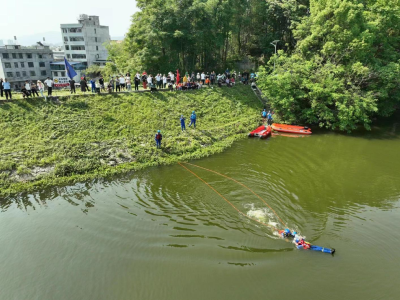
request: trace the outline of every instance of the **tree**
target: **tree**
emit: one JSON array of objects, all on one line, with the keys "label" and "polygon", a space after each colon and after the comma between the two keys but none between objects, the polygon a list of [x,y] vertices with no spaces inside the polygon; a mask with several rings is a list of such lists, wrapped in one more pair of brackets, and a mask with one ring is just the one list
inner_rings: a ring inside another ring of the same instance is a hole
[{"label": "tree", "polygon": [[[397,0],[364,1],[360,0],[325,0],[321,1],[311,1],[310,15],[302,19],[293,32],[297,44],[291,56],[280,51],[277,60],[278,67],[272,75],[270,68],[262,68],[260,86],[267,95],[276,111],[284,120],[294,123],[316,123],[323,127],[351,131],[361,124],[369,130],[372,116],[378,114],[387,116],[395,110],[400,101],[399,79],[400,73],[400,9]],[[275,57],[270,62],[271,65]]]}]

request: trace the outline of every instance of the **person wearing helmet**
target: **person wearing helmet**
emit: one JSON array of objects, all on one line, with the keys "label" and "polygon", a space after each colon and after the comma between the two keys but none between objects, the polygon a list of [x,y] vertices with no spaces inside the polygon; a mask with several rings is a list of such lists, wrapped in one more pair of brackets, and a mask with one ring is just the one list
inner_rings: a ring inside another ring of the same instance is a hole
[{"label": "person wearing helmet", "polygon": [[286,229],[282,231],[281,234],[283,238],[294,237],[294,233],[293,235],[292,232],[288,229]]},{"label": "person wearing helmet", "polygon": [[190,122],[191,120],[189,127],[193,124],[195,129],[196,127],[196,121],[197,115],[196,117],[195,111],[193,111],[190,117]]},{"label": "person wearing helmet", "polygon": [[156,146],[157,148],[161,148],[162,135],[160,131],[161,130],[158,130],[155,136]]},{"label": "person wearing helmet", "polygon": [[267,117],[267,113],[265,108],[262,113],[263,122],[265,122]]}]

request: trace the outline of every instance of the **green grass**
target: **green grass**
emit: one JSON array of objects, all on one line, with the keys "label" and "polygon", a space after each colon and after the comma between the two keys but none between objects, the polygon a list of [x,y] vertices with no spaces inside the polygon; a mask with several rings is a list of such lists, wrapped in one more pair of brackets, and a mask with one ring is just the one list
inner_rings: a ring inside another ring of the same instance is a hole
[{"label": "green grass", "polygon": [[[204,157],[222,151],[231,145],[233,141],[245,136],[248,131],[259,124],[261,104],[248,86],[238,86],[233,88],[218,88],[184,92],[176,92],[106,95],[67,97],[60,97],[60,103],[47,102],[40,100],[20,100],[0,105],[0,195],[11,194],[59,184],[69,183],[136,170],[146,167]],[[197,111],[197,129],[187,128],[186,132],[181,131],[179,117],[183,113],[188,123],[191,110]],[[162,150],[155,148],[154,136],[157,129],[161,130],[163,135]]]}]

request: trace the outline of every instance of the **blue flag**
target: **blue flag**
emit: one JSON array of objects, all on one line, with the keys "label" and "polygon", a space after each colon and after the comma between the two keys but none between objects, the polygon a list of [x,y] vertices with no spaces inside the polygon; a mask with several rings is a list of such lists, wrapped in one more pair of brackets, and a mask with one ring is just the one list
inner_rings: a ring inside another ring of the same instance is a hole
[{"label": "blue flag", "polygon": [[68,62],[64,56],[65,66],[65,68],[69,78],[71,79],[77,75],[77,74],[73,68]]}]

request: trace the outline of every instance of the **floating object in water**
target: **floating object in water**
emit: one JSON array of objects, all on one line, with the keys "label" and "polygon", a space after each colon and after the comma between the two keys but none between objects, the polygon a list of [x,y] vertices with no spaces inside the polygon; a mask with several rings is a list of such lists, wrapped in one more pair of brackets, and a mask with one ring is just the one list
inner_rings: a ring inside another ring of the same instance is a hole
[{"label": "floating object in water", "polygon": [[[331,249],[309,244],[309,247],[305,250],[310,250],[317,251],[325,253],[334,254],[336,250],[333,248]],[[300,249],[306,249],[302,246],[304,245],[297,245],[297,248]]]},{"label": "floating object in water", "polygon": [[267,138],[271,133],[271,126],[265,126],[263,125],[252,131],[247,135],[250,137],[254,137]]},{"label": "floating object in water", "polygon": [[311,129],[305,126],[300,126],[283,124],[273,123],[272,125],[272,129],[275,131],[289,133],[300,134],[304,134],[308,135],[312,134]]}]

